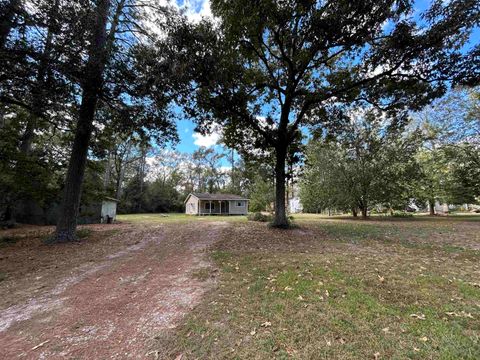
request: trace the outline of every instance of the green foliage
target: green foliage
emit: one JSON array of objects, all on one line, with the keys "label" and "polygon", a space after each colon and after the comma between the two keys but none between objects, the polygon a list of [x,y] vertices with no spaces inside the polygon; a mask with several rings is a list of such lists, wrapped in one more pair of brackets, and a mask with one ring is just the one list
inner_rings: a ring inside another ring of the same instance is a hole
[{"label": "green foliage", "polygon": [[269,222],[273,219],[271,215],[266,215],[260,212],[256,212],[248,214],[247,218],[249,221],[264,222]]},{"label": "green foliage", "polygon": [[476,203],[480,202],[480,150],[476,145],[465,143],[454,146],[448,146],[444,148],[445,156],[449,164],[449,171],[446,183],[447,201],[452,204]]},{"label": "green foliage", "polygon": [[249,210],[254,212],[258,212],[268,210],[274,200],[274,188],[271,180],[263,178],[259,175],[256,175],[250,188],[249,196],[250,200],[249,205]]},{"label": "green foliage", "polygon": [[360,209],[366,214],[367,209],[379,203],[389,208],[400,209],[405,208],[413,194],[412,189],[419,172],[414,157],[421,143],[421,138],[416,131],[406,132],[404,126],[407,120],[403,118],[386,119],[383,114],[370,109],[361,116],[354,118],[333,138],[313,140],[307,145],[307,164],[300,187],[300,195],[306,211],[317,212],[327,209],[338,209],[346,211]]},{"label": "green foliage", "polygon": [[401,218],[408,218],[413,217],[413,214],[405,212],[393,212],[395,213],[391,214],[392,217]]},{"label": "green foliage", "polygon": [[76,235],[78,239],[83,239],[87,238],[92,235],[92,230],[85,228],[84,228],[76,231]]},{"label": "green foliage", "polygon": [[480,105],[479,88],[472,89],[456,89],[421,112],[415,115],[422,127],[426,138],[422,151],[417,155],[417,160],[422,172],[422,176],[418,183],[416,190],[416,197],[424,201],[433,201],[447,202],[451,204],[478,203],[480,194],[479,170],[480,166],[480,119],[477,110]]}]

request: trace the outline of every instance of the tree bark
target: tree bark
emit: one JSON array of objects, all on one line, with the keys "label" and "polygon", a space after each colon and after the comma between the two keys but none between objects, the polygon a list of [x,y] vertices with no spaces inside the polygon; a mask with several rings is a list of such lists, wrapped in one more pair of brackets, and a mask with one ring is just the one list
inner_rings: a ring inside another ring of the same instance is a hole
[{"label": "tree bark", "polygon": [[365,219],[368,217],[368,207],[366,205],[362,205],[361,208],[361,210],[362,218]]},{"label": "tree bark", "polygon": [[286,157],[287,149],[281,145],[276,147],[275,183],[275,215],[274,220],[272,225],[275,227],[284,228],[288,228],[289,226],[288,220],[286,215],[285,196],[286,192],[285,181],[285,171]]},{"label": "tree bark", "polygon": [[45,96],[46,78],[48,75],[48,70],[53,44],[53,39],[55,23],[58,16],[59,6],[59,0],[55,0],[52,6],[49,16],[44,48],[38,66],[35,85],[32,91],[32,104],[33,112],[27,121],[26,128],[21,140],[20,149],[22,153],[27,155],[30,154],[35,135],[35,131],[41,118],[45,112]]},{"label": "tree bark", "polygon": [[105,169],[104,184],[104,191],[108,191],[107,190],[110,184],[111,170],[111,163],[112,155],[110,150],[108,153],[108,155]]},{"label": "tree bark", "polygon": [[92,40],[89,51],[89,58],[86,65],[84,81],[82,85],[82,99],[74,141],[67,174],[63,200],[55,234],[53,240],[59,242],[72,241],[76,239],[76,234],[77,218],[79,210],[81,191],[85,170],[90,139],[93,131],[93,122],[99,95],[103,84],[103,75],[107,59],[107,22],[111,4],[111,0],[99,0],[96,10],[96,16]]},{"label": "tree bark", "polygon": [[429,209],[429,214],[432,216],[436,215],[435,214],[435,201],[431,199],[431,200],[428,201]]},{"label": "tree bark", "polygon": [[357,208],[353,207],[352,209],[352,213],[353,217],[358,217],[358,213]]}]

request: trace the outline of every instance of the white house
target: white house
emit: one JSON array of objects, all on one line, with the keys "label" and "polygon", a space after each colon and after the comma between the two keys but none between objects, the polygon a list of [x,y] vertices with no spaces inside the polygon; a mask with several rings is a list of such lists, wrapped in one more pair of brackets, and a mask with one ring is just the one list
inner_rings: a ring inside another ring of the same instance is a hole
[{"label": "white house", "polygon": [[193,193],[190,193],[185,200],[185,213],[192,215],[246,215],[248,212],[248,199],[238,195],[228,194]]}]

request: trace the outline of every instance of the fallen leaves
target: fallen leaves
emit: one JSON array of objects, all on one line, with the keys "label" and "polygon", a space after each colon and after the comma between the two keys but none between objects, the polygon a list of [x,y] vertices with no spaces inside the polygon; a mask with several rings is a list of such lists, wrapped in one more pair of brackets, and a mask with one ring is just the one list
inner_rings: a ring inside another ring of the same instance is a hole
[{"label": "fallen leaves", "polygon": [[460,313],[454,312],[446,312],[445,314],[452,317],[460,317],[474,319],[473,315],[462,310]]},{"label": "fallen leaves", "polygon": [[32,351],[37,349],[43,346],[49,342],[51,340],[47,340],[35,346],[31,349]]},{"label": "fallen leaves", "polygon": [[410,314],[410,317],[420,320],[425,320],[426,318],[427,317],[423,314]]}]

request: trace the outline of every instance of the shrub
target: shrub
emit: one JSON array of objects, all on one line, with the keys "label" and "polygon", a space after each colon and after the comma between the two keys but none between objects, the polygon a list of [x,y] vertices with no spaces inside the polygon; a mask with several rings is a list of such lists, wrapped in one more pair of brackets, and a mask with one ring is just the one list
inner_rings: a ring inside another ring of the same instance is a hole
[{"label": "shrub", "polygon": [[266,215],[260,212],[254,212],[256,213],[252,213],[248,214],[247,219],[250,221],[267,222],[272,220],[272,216],[270,215]]},{"label": "shrub", "polygon": [[415,216],[411,213],[403,212],[395,212],[390,216],[398,218],[405,218],[411,217]]}]

